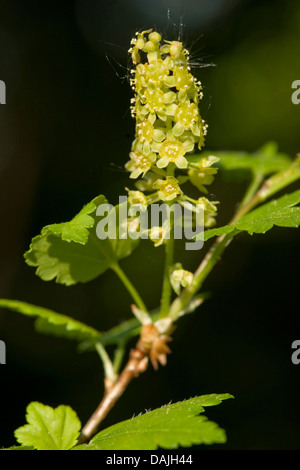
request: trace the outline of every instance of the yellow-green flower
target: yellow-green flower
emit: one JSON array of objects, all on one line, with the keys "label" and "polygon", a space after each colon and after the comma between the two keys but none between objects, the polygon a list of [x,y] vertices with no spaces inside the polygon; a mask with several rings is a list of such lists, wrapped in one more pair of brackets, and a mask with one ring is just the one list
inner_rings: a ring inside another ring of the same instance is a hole
[{"label": "yellow-green flower", "polygon": [[145,64],[144,69],[145,80],[147,81],[147,86],[152,87],[156,86],[157,87],[161,87],[169,74],[169,70],[166,64],[166,62],[161,59],[159,59],[154,62],[148,63],[150,64]]},{"label": "yellow-green flower", "polygon": [[187,287],[191,285],[193,281],[193,276],[192,272],[182,269],[181,264],[178,263],[171,272],[170,279],[171,284],[176,294],[179,295],[180,293],[180,288],[183,287]]},{"label": "yellow-green flower", "polygon": [[170,162],[174,163],[178,168],[183,169],[187,168],[188,162],[184,156],[186,153],[186,144],[178,140],[170,140],[168,139],[163,142],[160,147],[159,152],[160,159],[157,162],[157,168],[165,168]]},{"label": "yellow-green flower", "polygon": [[176,93],[172,92],[173,91],[164,92],[159,88],[151,89],[147,88],[141,98],[143,102],[143,109],[139,111],[142,116],[146,116],[149,112],[152,116],[156,114],[159,119],[166,121],[168,115],[173,115],[176,109],[176,105],[172,105],[176,98]]},{"label": "yellow-green flower", "polygon": [[128,191],[128,201],[130,206],[139,206],[140,210],[143,212],[145,212],[147,208],[148,205],[146,196],[141,192],[139,191],[135,191],[132,190]]},{"label": "yellow-green flower", "polygon": [[144,34],[151,33],[151,29],[148,30],[144,31],[141,33],[136,33],[136,37],[131,40],[131,45],[134,46],[130,48],[129,51],[131,54],[132,60],[135,65],[139,63],[141,59],[140,52],[138,52],[144,48],[146,44],[146,39],[144,38]]},{"label": "yellow-green flower", "polygon": [[149,91],[147,87],[143,96],[143,97],[145,101],[145,105],[149,112],[154,113],[161,112],[164,110],[165,106],[165,96],[162,90],[160,89],[150,90]]},{"label": "yellow-green flower", "polygon": [[181,189],[176,178],[171,176],[169,177],[167,176],[165,180],[158,179],[153,185],[153,189],[158,189],[158,198],[164,201],[170,201],[174,199],[179,195],[183,194]]},{"label": "yellow-green flower", "polygon": [[176,124],[174,126],[172,130],[174,135],[177,137],[181,136],[185,130],[191,130],[194,136],[200,136],[201,132],[202,121],[200,122],[199,118],[199,114],[197,105],[193,102],[185,101],[186,102],[179,103],[174,116]]},{"label": "yellow-green flower", "polygon": [[139,177],[141,175],[145,176],[144,175],[151,169],[152,165],[156,160],[156,156],[155,154],[151,152],[147,155],[139,151],[135,151],[137,152],[131,152],[130,155],[131,160],[125,165],[125,168],[131,172],[130,178],[134,179]]},{"label": "yellow-green flower", "polygon": [[[163,141],[166,136],[164,132],[161,128],[155,128],[149,120],[145,119],[137,124],[137,137],[139,142],[143,143],[143,149],[142,149],[145,154],[149,154],[153,147],[155,148],[155,144]],[[154,145],[151,145],[152,142]]]},{"label": "yellow-green flower", "polygon": [[195,166],[195,167],[189,170],[188,175],[192,184],[195,186],[201,191],[206,193],[207,191],[204,186],[209,185],[213,182],[214,176],[217,172],[217,168],[211,166],[218,162],[220,158],[213,156],[209,156],[201,159]]},{"label": "yellow-green flower", "polygon": [[206,197],[200,197],[197,201],[196,205],[198,210],[202,210],[204,214],[204,226],[209,228],[210,227],[214,226],[216,222],[217,209],[216,204],[217,206],[218,202],[213,202],[209,201]]},{"label": "yellow-green flower", "polygon": [[187,66],[180,66],[174,67],[173,74],[174,79],[177,90],[182,90],[186,91],[193,87],[195,83],[193,75],[189,72]]},{"label": "yellow-green flower", "polygon": [[200,209],[204,210],[206,213],[213,214],[217,212],[217,209],[216,204],[218,204],[218,202],[213,202],[209,201],[206,197],[199,197],[197,201],[197,207]]},{"label": "yellow-green flower", "polygon": [[163,225],[162,227],[158,226],[152,227],[152,228],[148,230],[148,235],[150,239],[154,244],[155,247],[162,245],[165,241],[167,239],[169,239],[170,235],[170,225],[168,221],[166,221]]}]

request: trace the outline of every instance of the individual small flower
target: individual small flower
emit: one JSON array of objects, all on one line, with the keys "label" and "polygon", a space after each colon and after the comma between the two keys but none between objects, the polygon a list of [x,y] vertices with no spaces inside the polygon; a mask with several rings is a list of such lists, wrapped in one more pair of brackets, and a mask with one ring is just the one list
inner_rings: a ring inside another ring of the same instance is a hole
[{"label": "individual small flower", "polygon": [[207,213],[211,214],[217,212],[217,209],[216,204],[218,204],[218,202],[213,202],[209,201],[206,197],[199,197],[197,201],[197,206],[200,210],[201,209]]},{"label": "individual small flower", "polygon": [[151,150],[152,145],[150,144],[153,143],[162,142],[166,136],[163,130],[158,128],[154,128],[153,124],[149,120],[145,119],[138,123],[136,127],[137,131],[137,137],[139,142],[143,143],[143,149],[144,153],[148,154]]},{"label": "individual small flower", "polygon": [[182,91],[186,91],[195,86],[193,75],[188,71],[187,67],[182,66],[176,67],[174,67],[173,74],[174,79],[177,90]]},{"label": "individual small flower", "polygon": [[145,64],[145,80],[149,81],[148,85],[153,86],[159,87],[161,86],[168,75],[169,74],[169,70],[165,63],[162,59],[158,59],[158,60],[149,64]]},{"label": "individual small flower", "polygon": [[137,124],[137,131],[138,137],[141,142],[150,142],[153,140],[154,132],[154,128],[153,126],[148,120],[144,119],[143,121]]},{"label": "individual small flower", "polygon": [[148,235],[150,239],[154,244],[155,248],[161,245],[165,242],[166,239],[169,239],[170,235],[170,225],[169,221],[165,221],[162,227],[158,226],[152,227],[152,228],[148,230]]},{"label": "individual small flower", "polygon": [[150,32],[149,37],[148,35],[148,39],[152,42],[156,44],[159,43],[160,43],[161,39],[162,39],[161,35],[157,32]]},{"label": "individual small flower", "polygon": [[144,212],[148,209],[147,208],[148,205],[146,196],[141,192],[140,191],[136,191],[130,190],[128,193],[128,201],[130,206],[138,206],[141,211]]},{"label": "individual small flower", "polygon": [[151,152],[147,155],[139,151],[135,151],[137,152],[131,152],[130,155],[131,160],[125,165],[125,168],[131,172],[130,178],[133,179],[137,178],[142,174],[143,176],[150,170],[152,165],[155,161],[156,160],[156,156],[155,154]]},{"label": "individual small flower", "polygon": [[[211,155],[206,157],[201,158],[199,162],[198,163],[199,168],[201,169],[205,169],[209,168],[214,164],[218,162],[219,162],[220,159],[218,157]],[[214,170],[216,170],[215,168]]]},{"label": "individual small flower", "polygon": [[163,111],[165,107],[165,96],[162,90],[161,89],[151,90],[146,89],[143,97],[145,101],[145,105],[148,110],[152,113],[156,112]]},{"label": "individual small flower", "polygon": [[179,195],[183,194],[182,190],[181,190],[176,178],[171,176],[169,177],[167,176],[165,180],[158,179],[153,185],[153,189],[158,189],[158,198],[164,201],[170,201],[174,199]]},{"label": "individual small flower", "polygon": [[191,183],[201,191],[207,193],[205,185],[209,185],[214,181],[214,176],[217,172],[217,168],[212,166],[213,164],[218,162],[220,158],[213,156],[209,156],[203,158],[198,162],[194,168],[190,169],[188,173]]},{"label": "individual small flower", "polygon": [[213,182],[214,178],[214,176],[205,172],[202,172],[198,170],[193,169],[188,172],[190,179],[191,183],[196,187],[202,192],[207,193],[207,191],[205,187],[205,185],[209,185]]},{"label": "individual small flower", "polygon": [[216,221],[215,216],[216,218],[217,212],[217,206],[218,202],[213,202],[209,201],[206,197],[201,197],[197,200],[196,204],[197,210],[199,210],[203,211],[203,222],[205,227],[211,227],[215,225]]},{"label": "individual small flower", "polygon": [[160,158],[157,163],[157,168],[164,168],[171,162],[175,163],[178,168],[183,169],[187,168],[188,162],[184,156],[186,153],[186,148],[185,143],[178,140],[174,140],[166,139],[161,145],[159,150],[159,154]]},{"label": "individual small flower", "polygon": [[132,60],[135,65],[139,63],[141,59],[139,51],[143,49],[146,43],[146,41],[144,37],[144,35],[151,32],[153,30],[149,29],[151,30],[147,30],[140,33],[136,33],[137,37],[132,39],[131,42],[132,47],[128,50],[131,54]]},{"label": "individual small flower", "polygon": [[174,115],[177,106],[175,104],[171,104],[176,100],[176,95],[173,91],[169,91],[164,93],[160,88],[147,88],[141,98],[143,102],[143,107],[140,111],[141,116],[145,116],[149,113],[153,115],[156,114],[162,121],[166,121],[168,115]]},{"label": "individual small flower", "polygon": [[189,271],[182,269],[181,263],[177,263],[171,271],[170,277],[170,281],[173,288],[176,294],[179,295],[181,287],[187,287],[191,285],[193,281],[193,275],[194,274]]},{"label": "individual small flower", "polygon": [[178,104],[174,117],[176,123],[172,130],[174,135],[177,137],[182,135],[185,130],[191,130],[194,135],[200,136],[201,132],[199,116],[198,108],[195,103],[187,101]]},{"label": "individual small flower", "polygon": [[147,87],[147,84],[145,74],[145,65],[140,63],[139,63],[136,68],[135,78],[130,80],[131,85],[134,86],[135,91],[139,93],[140,93],[142,89]]},{"label": "individual small flower", "polygon": [[177,41],[172,41],[170,47],[170,56],[174,59],[178,59],[181,55],[183,51],[183,46],[181,42]]},{"label": "individual small flower", "polygon": [[161,48],[161,52],[164,54],[169,54],[172,59],[174,59],[175,63],[177,60],[179,64],[183,61],[185,62],[185,58],[184,55],[187,51],[183,49],[183,46],[181,42],[177,41],[165,41],[165,43]]}]

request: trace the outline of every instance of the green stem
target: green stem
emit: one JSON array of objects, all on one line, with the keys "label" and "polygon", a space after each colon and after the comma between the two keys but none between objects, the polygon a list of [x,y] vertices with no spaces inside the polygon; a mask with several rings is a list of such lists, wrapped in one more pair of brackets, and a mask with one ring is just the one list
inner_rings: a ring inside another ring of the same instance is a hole
[{"label": "green stem", "polygon": [[167,176],[174,176],[175,169],[176,167],[174,163],[172,163],[168,165],[166,170],[167,172]]},{"label": "green stem", "polygon": [[260,202],[265,201],[269,197],[287,186],[291,184],[300,178],[300,155],[295,160],[287,169],[275,174],[265,181],[261,188],[258,192],[258,198]]},{"label": "green stem", "polygon": [[158,175],[164,177],[166,177],[167,174],[165,170],[161,169],[160,169],[154,165],[153,167],[152,165],[151,171],[152,171]]},{"label": "green stem", "polygon": [[117,346],[116,350],[115,351],[113,363],[113,367],[115,374],[118,374],[122,363],[125,352],[125,341],[121,341]]},{"label": "green stem", "polygon": [[148,311],[143,301],[138,292],[125,273],[120,266],[116,263],[111,266],[111,268],[117,275],[130,294],[136,305],[139,309],[145,312],[147,312]]},{"label": "green stem", "polygon": [[158,194],[158,191],[156,191],[151,194],[146,196],[146,198],[148,205],[155,203],[153,202],[158,202],[159,200],[159,198],[157,194]]},{"label": "green stem", "polygon": [[113,383],[116,381],[117,377],[116,373],[115,373],[113,365],[104,347],[101,343],[102,342],[97,342],[96,345],[96,349],[101,359],[103,364],[105,377],[111,381]]},{"label": "green stem", "polygon": [[[161,302],[160,319],[168,315],[171,299],[172,292],[172,288],[170,280],[170,268],[173,263],[174,251],[174,246],[173,229],[170,228],[170,235],[169,239],[165,240],[165,263],[163,281],[163,285]],[[171,227],[173,222],[170,221]]]},{"label": "green stem", "polygon": [[260,173],[256,173],[253,177],[243,198],[241,202],[237,211],[231,220],[229,224],[236,223],[244,215],[254,208],[260,201],[258,197],[258,189],[261,184],[263,180],[263,175]]},{"label": "green stem", "polygon": [[197,200],[194,199],[186,195],[184,195],[183,198],[187,201],[192,203],[193,204],[197,204]]},{"label": "green stem", "polygon": [[261,184],[263,180],[263,175],[264,174],[255,172],[256,173],[252,174],[252,179],[244,196],[240,204],[240,207],[242,207],[249,202],[257,191]]}]

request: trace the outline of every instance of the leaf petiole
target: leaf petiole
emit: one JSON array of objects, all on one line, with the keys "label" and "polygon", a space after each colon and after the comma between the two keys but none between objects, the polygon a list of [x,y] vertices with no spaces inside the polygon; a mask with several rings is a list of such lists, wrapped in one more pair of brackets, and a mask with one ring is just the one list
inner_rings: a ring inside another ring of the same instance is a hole
[{"label": "leaf petiole", "polygon": [[146,307],[145,304],[137,290],[127,276],[120,266],[116,263],[115,263],[110,266],[111,268],[117,275],[130,294],[135,303],[139,309],[145,312],[149,312],[148,311]]},{"label": "leaf petiole", "polygon": [[98,353],[102,361],[104,370],[105,378],[107,378],[111,383],[115,383],[117,379],[117,375],[115,371],[112,363],[108,355],[106,350],[100,341],[98,341],[95,345],[96,350]]}]

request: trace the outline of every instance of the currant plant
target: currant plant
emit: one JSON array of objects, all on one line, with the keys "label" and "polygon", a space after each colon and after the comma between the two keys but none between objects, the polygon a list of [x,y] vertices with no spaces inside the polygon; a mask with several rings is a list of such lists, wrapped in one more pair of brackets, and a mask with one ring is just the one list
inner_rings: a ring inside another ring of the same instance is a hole
[{"label": "currant plant", "polygon": [[[130,83],[133,90],[131,111],[136,123],[135,134],[128,160],[125,164],[132,187],[127,189],[128,197],[117,206],[111,206],[103,195],[97,196],[68,222],[48,225],[34,238],[25,256],[26,263],[36,269],[36,274],[44,281],[55,281],[66,286],[91,281],[110,269],[117,275],[132,297],[131,317],[105,333],[70,317],[39,306],[9,299],[0,299],[0,306],[34,318],[37,332],[64,337],[77,342],[81,351],[93,350],[98,353],[103,365],[105,393],[100,403],[86,424],[82,426],[76,412],[66,405],[60,405],[56,409],[38,402],[31,402],[26,409],[27,424],[15,430],[16,445],[9,449],[28,450],[104,450],[175,448],[203,444],[224,443],[226,439],[225,431],[202,415],[206,406],[216,405],[233,396],[229,393],[204,395],[160,408],[112,426],[97,433],[99,426],[130,383],[151,366],[155,369],[166,364],[174,328],[182,316],[197,311],[205,299],[202,289],[203,284],[230,242],[240,233],[265,233],[275,225],[282,227],[300,227],[300,189],[282,194],[286,187],[300,180],[300,160],[278,152],[276,144],[270,142],[253,154],[242,152],[203,152],[207,127],[200,114],[199,105],[203,96],[201,83],[192,75],[188,51],[181,42],[164,40],[158,32],[147,30],[136,34],[129,51],[132,62]],[[121,260],[129,255],[148,237],[153,243],[153,250],[165,249],[165,261],[160,306],[150,312],[140,294],[121,266]],[[170,210],[176,205],[190,211],[189,224],[194,227],[200,212],[204,229],[193,235],[193,243],[204,242],[204,248],[196,252],[200,264],[194,273],[185,264],[185,260],[177,259],[174,241],[177,220],[174,214],[162,222],[150,227],[142,223],[143,215],[156,204],[162,204]],[[207,188],[217,176],[230,175],[241,169],[245,170],[250,182],[236,212],[226,226],[217,226],[218,202],[210,200]],[[136,346],[127,352],[126,344],[136,336]],[[112,358],[107,352],[107,346],[115,346]],[[205,243],[214,238],[207,250]],[[280,197],[268,200],[280,191]]]}]

